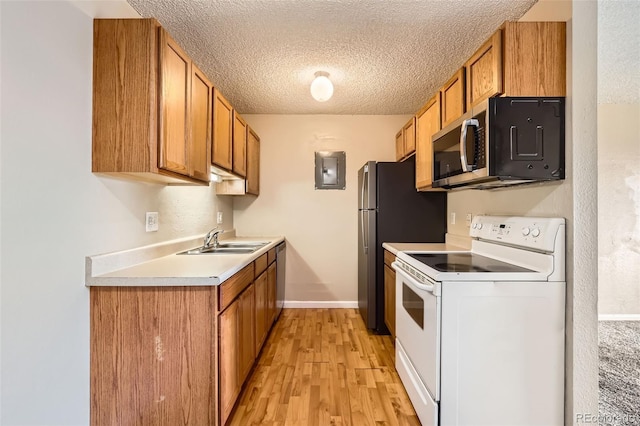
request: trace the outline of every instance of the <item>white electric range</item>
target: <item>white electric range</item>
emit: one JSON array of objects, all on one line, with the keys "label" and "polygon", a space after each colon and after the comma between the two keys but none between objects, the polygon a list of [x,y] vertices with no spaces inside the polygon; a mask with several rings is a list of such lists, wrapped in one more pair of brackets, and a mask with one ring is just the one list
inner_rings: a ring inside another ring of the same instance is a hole
[{"label": "white electric range", "polygon": [[464,252],[399,252],[393,266],[396,272],[396,367],[422,425],[562,425],[564,421],[565,247],[565,221],[561,218],[475,216],[469,232],[472,239],[471,250]]}]

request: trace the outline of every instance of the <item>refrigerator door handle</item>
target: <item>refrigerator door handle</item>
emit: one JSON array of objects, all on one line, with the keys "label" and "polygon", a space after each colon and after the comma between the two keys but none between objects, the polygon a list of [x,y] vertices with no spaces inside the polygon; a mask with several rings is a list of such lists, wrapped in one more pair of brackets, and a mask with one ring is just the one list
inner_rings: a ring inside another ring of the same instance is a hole
[{"label": "refrigerator door handle", "polygon": [[368,252],[368,241],[367,241],[365,229],[368,228],[368,223],[366,227],[364,221],[366,216],[368,220],[368,212],[366,211],[360,211],[362,218],[360,222],[361,224],[361,233],[364,252],[366,255]]},{"label": "refrigerator door handle", "polygon": [[363,209],[369,208],[367,207],[369,206],[365,206],[364,202],[365,198],[365,192],[368,188],[368,169],[365,165],[365,168],[363,174],[363,180],[361,190],[361,199],[360,208]]}]

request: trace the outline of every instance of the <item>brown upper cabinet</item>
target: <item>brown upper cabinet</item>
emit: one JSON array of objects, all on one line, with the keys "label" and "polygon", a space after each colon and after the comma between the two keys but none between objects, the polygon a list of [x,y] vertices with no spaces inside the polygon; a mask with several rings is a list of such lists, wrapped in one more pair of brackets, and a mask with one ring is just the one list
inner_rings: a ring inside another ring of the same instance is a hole
[{"label": "brown upper cabinet", "polygon": [[396,135],[396,161],[402,161],[415,152],[415,117],[412,117],[403,127]]},{"label": "brown upper cabinet", "polygon": [[212,139],[212,101],[213,89],[212,85],[204,74],[194,65],[192,65],[191,92],[191,151],[190,174],[195,177],[202,180],[209,180],[210,176],[210,163]]},{"label": "brown upper cabinet", "polygon": [[232,158],[233,148],[233,109],[231,105],[221,93],[218,89],[214,89],[213,110],[213,137],[212,160],[212,164],[228,171],[231,171],[233,167]]},{"label": "brown upper cabinet", "polygon": [[248,194],[259,195],[260,191],[260,138],[248,125],[247,130],[247,168],[246,191]]},{"label": "brown upper cabinet", "polygon": [[432,136],[440,130],[440,106],[440,92],[437,92],[421,109],[416,115],[416,189],[423,190],[432,190],[433,169],[432,146]]},{"label": "brown upper cabinet", "polygon": [[460,68],[444,85],[440,91],[441,101],[442,127],[445,127],[465,113],[465,75],[464,68]]},{"label": "brown upper cabinet", "polygon": [[470,109],[485,99],[503,93],[502,60],[502,31],[498,29],[489,40],[475,52],[473,56],[465,63],[467,99],[466,108]]},{"label": "brown upper cabinet", "polygon": [[[206,154],[207,129],[203,131],[199,117],[192,117],[192,109],[196,103],[200,109],[201,97],[210,96],[210,84],[203,78],[193,86],[193,65],[191,60],[155,19],[96,19],[94,26],[92,171],[143,180],[164,183],[193,183],[209,185],[209,173],[202,174],[201,156]],[[209,93],[203,93],[202,82],[206,85]],[[195,132],[192,126],[196,121],[199,128]]]},{"label": "brown upper cabinet", "polygon": [[412,117],[405,125],[402,130],[403,134],[404,148],[404,157],[407,157],[415,152],[415,117]]},{"label": "brown upper cabinet", "polygon": [[395,139],[396,143],[395,145],[396,147],[396,161],[401,161],[404,156],[404,144],[403,133],[402,128],[396,135]]},{"label": "brown upper cabinet", "polygon": [[233,173],[241,177],[246,177],[247,159],[247,124],[237,111],[233,110]]},{"label": "brown upper cabinet", "polygon": [[467,95],[467,110],[489,97],[503,94],[507,96],[566,96],[566,24],[562,22],[505,22],[474,54],[465,64]]}]

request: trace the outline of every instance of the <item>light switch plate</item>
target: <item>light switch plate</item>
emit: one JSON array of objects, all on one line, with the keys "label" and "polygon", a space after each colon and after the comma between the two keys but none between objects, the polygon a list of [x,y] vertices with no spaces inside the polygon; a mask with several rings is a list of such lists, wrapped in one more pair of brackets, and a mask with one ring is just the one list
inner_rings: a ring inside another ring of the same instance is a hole
[{"label": "light switch plate", "polygon": [[219,211],[217,213],[217,224],[222,224],[223,222],[223,212]]},{"label": "light switch plate", "polygon": [[158,231],[159,227],[158,218],[158,212],[146,212],[146,216],[145,223],[146,232],[153,232]]}]

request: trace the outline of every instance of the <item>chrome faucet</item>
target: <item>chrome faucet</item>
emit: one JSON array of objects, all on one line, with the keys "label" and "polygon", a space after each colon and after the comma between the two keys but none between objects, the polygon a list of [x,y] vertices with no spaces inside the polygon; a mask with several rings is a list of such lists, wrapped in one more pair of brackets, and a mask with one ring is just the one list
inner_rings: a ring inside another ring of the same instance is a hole
[{"label": "chrome faucet", "polygon": [[[208,248],[212,247],[217,248],[219,244],[218,241],[218,235],[224,232],[224,230],[220,229],[217,228],[219,227],[215,227],[206,234],[204,238],[204,242],[203,247]],[[213,245],[212,243],[213,240]]]}]

